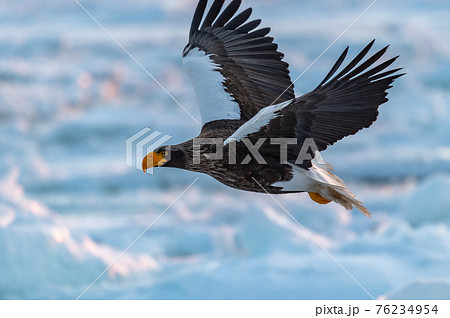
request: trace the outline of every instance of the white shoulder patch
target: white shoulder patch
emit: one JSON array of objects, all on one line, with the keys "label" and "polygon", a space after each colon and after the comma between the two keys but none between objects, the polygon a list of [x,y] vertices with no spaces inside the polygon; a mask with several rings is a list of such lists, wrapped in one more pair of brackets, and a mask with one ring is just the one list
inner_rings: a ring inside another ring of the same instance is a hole
[{"label": "white shoulder patch", "polygon": [[239,141],[253,133],[257,132],[263,127],[267,125],[270,121],[278,116],[277,112],[280,111],[292,103],[292,100],[291,100],[275,105],[266,107],[262,109],[253,117],[236,130],[233,134],[225,140],[224,145],[226,145],[232,140]]},{"label": "white shoulder patch", "polygon": [[202,119],[202,124],[217,120],[226,119],[239,120],[241,116],[239,104],[233,100],[232,96],[225,91],[223,83],[225,79],[217,69],[219,68],[204,51],[194,48],[182,59],[183,66],[193,85],[198,102]]}]

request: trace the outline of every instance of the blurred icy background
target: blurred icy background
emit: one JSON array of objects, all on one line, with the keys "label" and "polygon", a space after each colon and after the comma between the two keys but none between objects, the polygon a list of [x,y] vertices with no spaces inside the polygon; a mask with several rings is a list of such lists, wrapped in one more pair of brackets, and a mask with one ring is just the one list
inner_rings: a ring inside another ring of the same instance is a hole
[{"label": "blurred icy background", "polygon": [[[197,174],[171,169],[158,170],[154,177],[125,166],[125,139],[147,126],[173,136],[174,143],[196,136],[200,128],[72,0],[23,0],[15,2],[0,2],[0,299],[21,298],[75,299],[195,178]],[[323,154],[375,216],[370,220],[356,211],[349,213],[336,205],[318,206],[303,194],[276,197],[321,243],[377,298],[450,298],[450,30],[448,26],[449,1],[378,1],[296,84],[297,95],[316,87],[346,45],[351,45],[351,57],[372,39],[377,38],[376,49],[391,43],[388,56],[401,55],[396,66],[404,66],[408,74],[396,82],[376,124],[369,129],[336,144]],[[203,176],[123,257],[84,294],[83,298],[141,299],[170,298],[209,298],[368,299],[368,295],[267,196],[230,190],[207,176]],[[178,99],[199,119],[192,88],[181,68],[180,59],[196,0],[82,1],[88,10]],[[264,26],[272,26],[272,32],[290,64],[292,77],[296,78],[371,2],[354,0],[298,1],[244,0],[244,6],[254,6],[254,18],[262,17]]]}]

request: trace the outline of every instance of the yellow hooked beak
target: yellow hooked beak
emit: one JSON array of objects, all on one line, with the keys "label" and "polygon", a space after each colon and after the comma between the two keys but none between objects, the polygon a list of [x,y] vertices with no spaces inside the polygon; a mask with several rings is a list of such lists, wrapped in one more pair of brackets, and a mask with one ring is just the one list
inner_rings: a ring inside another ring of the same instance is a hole
[{"label": "yellow hooked beak", "polygon": [[165,159],[166,154],[164,153],[159,153],[151,152],[143,159],[142,164],[142,169],[146,174],[147,169],[155,167],[159,167],[163,165],[167,162],[167,159]]}]

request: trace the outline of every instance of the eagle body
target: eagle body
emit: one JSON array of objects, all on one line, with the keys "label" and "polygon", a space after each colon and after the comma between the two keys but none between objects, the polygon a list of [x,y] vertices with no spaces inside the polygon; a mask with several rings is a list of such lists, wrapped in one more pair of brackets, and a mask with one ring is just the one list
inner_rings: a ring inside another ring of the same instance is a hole
[{"label": "eagle body", "polygon": [[[243,164],[246,157],[251,155],[247,148],[240,145],[236,149],[235,156],[230,156],[230,145],[224,145],[222,149],[222,155],[220,159],[209,158],[204,155],[216,153],[216,149],[213,144],[205,144],[200,147],[200,162],[195,164],[194,155],[194,139],[178,145],[170,146],[170,151],[172,158],[163,166],[180,168],[191,171],[203,173],[208,175],[227,186],[238,189],[247,191],[263,193],[267,191],[274,194],[287,193],[279,187],[273,187],[272,184],[282,181],[289,181],[292,177],[292,168],[287,164],[280,164],[279,159],[272,153],[264,151],[264,146],[260,153],[266,163],[262,165],[253,159],[249,163]],[[213,122],[196,137],[197,140],[212,139],[224,140],[241,125],[241,121],[222,121],[218,122]],[[308,189],[298,190],[288,192],[305,192]],[[181,162],[177,162],[179,158],[182,158]]]},{"label": "eagle body", "polygon": [[262,20],[249,20],[252,12],[251,7],[238,13],[242,0],[233,0],[222,10],[225,0],[214,0],[207,11],[208,0],[200,0],[195,11],[189,34],[189,41],[183,51],[183,67],[191,80],[199,105],[203,126],[198,137],[177,145],[160,147],[146,156],[143,161],[143,171],[154,166],[174,167],[207,174],[230,187],[247,191],[275,194],[303,192],[309,192],[311,199],[322,204],[334,201],[349,210],[355,207],[365,214],[371,214],[346,187],[344,182],[332,172],[333,168],[320,158],[320,152],[337,141],[370,126],[377,119],[379,106],[387,101],[387,92],[394,80],[403,75],[398,73],[402,68],[387,69],[399,56],[379,62],[389,47],[382,49],[367,58],[368,53],[374,44],[374,40],[347,64],[343,64],[348,52],[348,46],[343,52],[320,84],[310,92],[295,98],[294,87],[287,64],[272,37],[268,36],[270,28],[258,28]]}]

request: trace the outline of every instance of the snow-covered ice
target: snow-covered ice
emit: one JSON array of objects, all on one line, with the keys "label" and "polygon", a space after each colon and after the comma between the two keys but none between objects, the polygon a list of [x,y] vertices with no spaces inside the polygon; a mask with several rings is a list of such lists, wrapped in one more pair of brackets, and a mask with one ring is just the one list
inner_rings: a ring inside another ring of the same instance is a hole
[{"label": "snow-covered ice", "polygon": [[[268,196],[229,189],[204,174],[82,297],[88,299],[366,299],[370,298],[320,246],[324,248],[376,298],[389,299],[422,298],[446,299],[450,298],[450,33],[447,20],[450,10],[449,1],[377,1],[296,83],[297,96],[315,87],[348,44],[351,57],[375,37],[377,49],[391,43],[388,56],[400,55],[396,65],[405,67],[407,75],[397,81],[389,93],[390,103],[381,106],[379,120],[370,128],[343,140],[322,154],[374,215],[370,220],[356,211],[348,212],[334,204],[319,206],[302,194],[275,197],[304,226],[303,230]],[[134,241],[198,175],[176,169],[156,169],[153,177],[125,166],[125,140],[146,126],[173,136],[173,144],[195,136],[201,128],[73,1],[22,1],[0,5],[0,280],[0,299],[74,299]],[[193,89],[181,67],[181,57],[196,0],[142,1],[81,1],[115,38],[199,120]],[[254,7],[254,16],[263,18],[263,26],[272,26],[272,33],[291,66],[291,76],[295,79],[370,3],[352,1],[244,0],[244,5]]]}]

